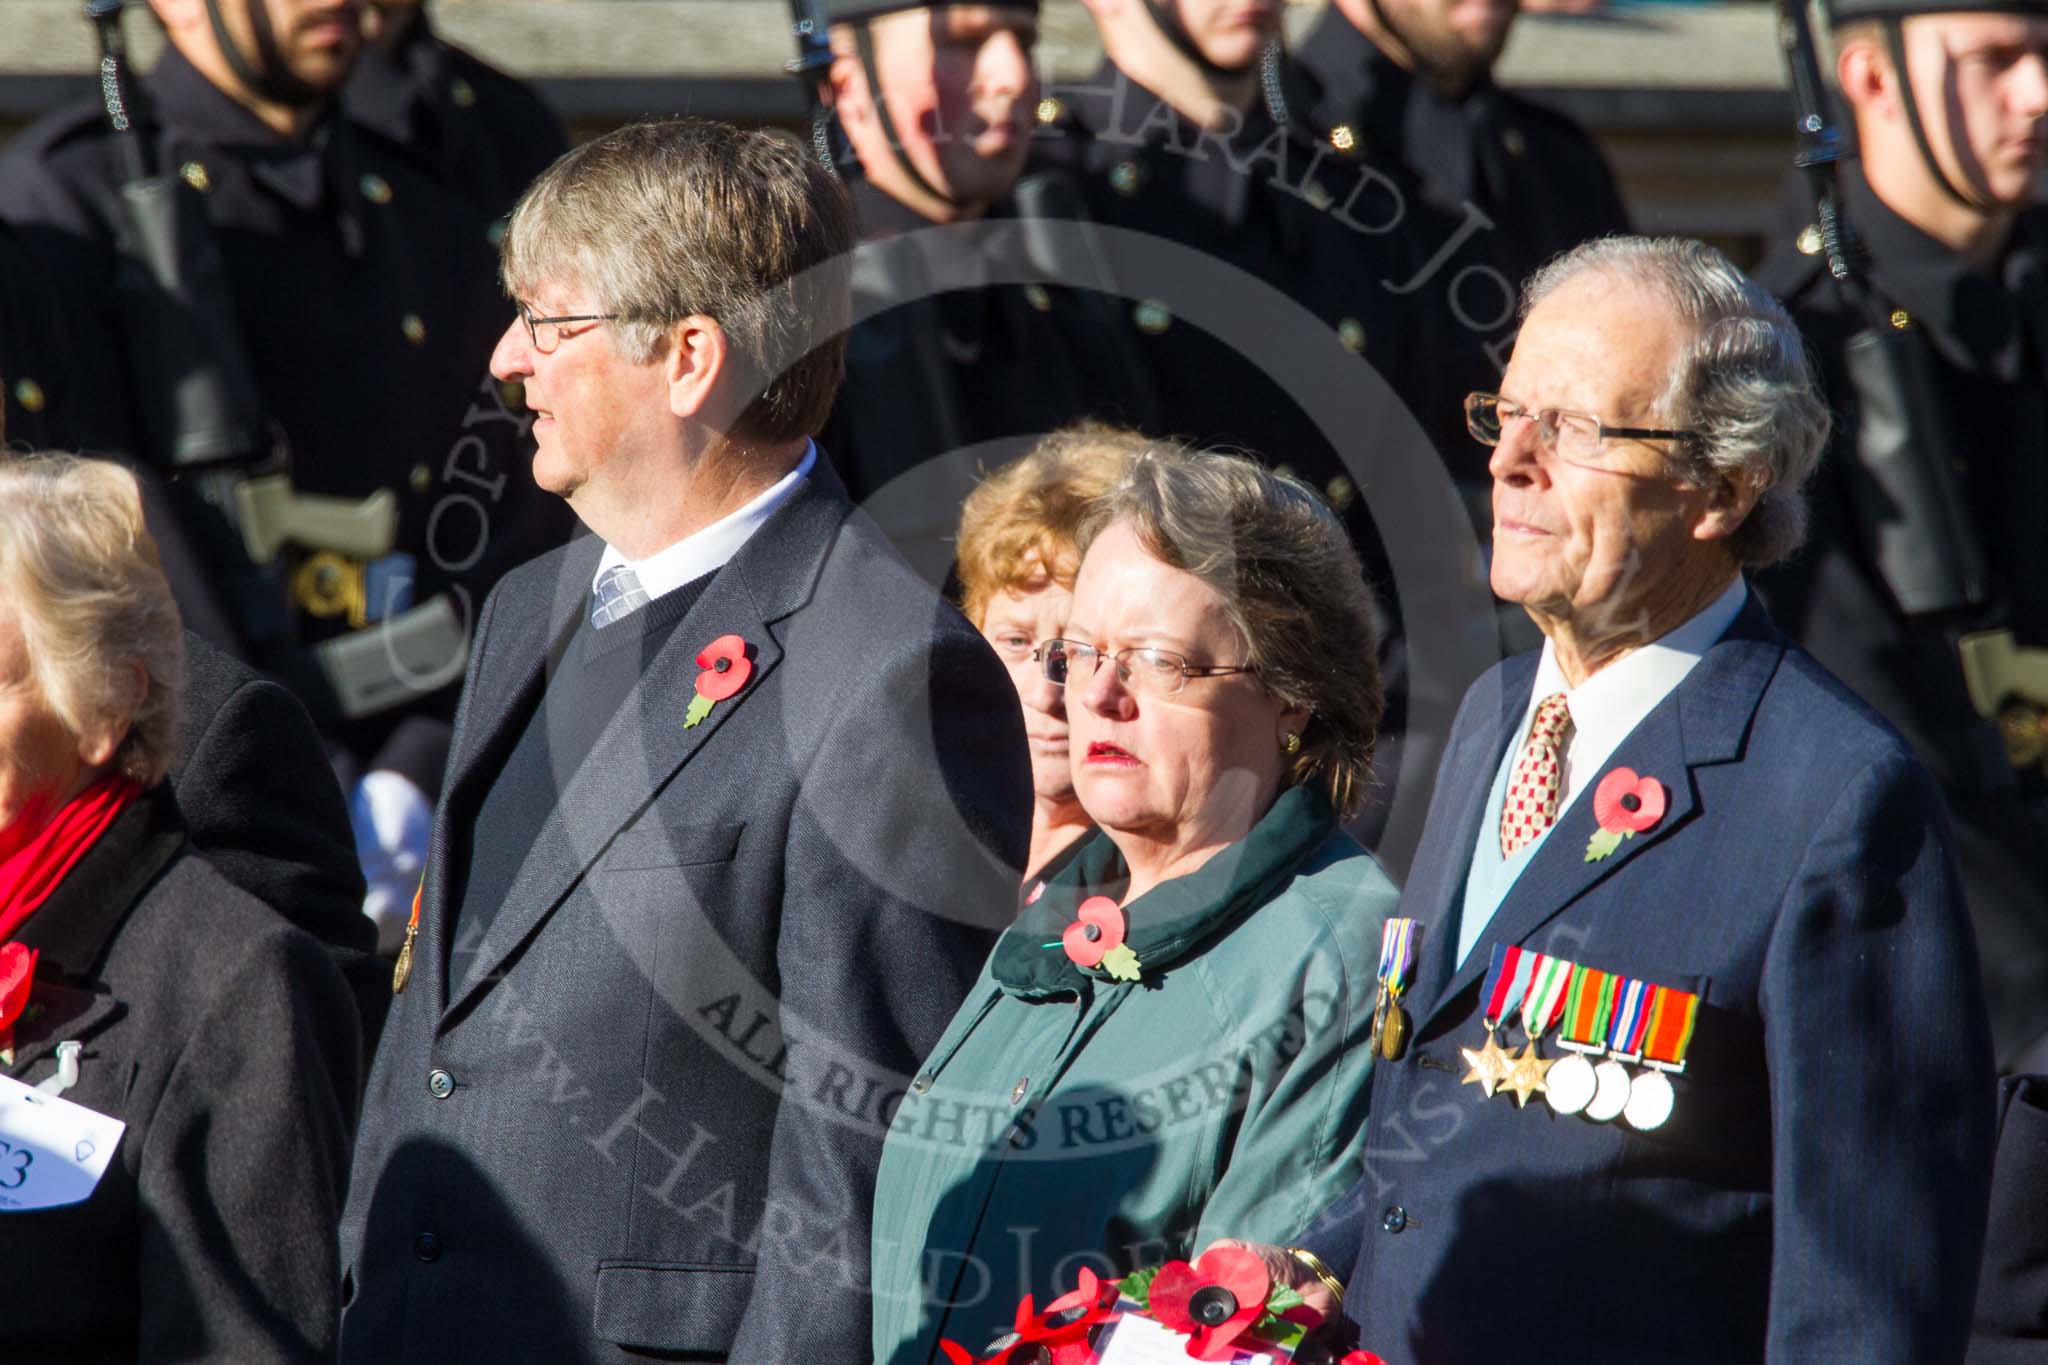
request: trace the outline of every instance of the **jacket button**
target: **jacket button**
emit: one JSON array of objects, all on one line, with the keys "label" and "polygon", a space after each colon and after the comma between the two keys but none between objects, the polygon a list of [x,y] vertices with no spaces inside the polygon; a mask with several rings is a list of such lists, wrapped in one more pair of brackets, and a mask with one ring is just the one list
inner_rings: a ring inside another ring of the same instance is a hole
[{"label": "jacket button", "polygon": [[432,1070],[427,1079],[427,1087],[431,1095],[438,1099],[444,1099],[450,1096],[456,1088],[454,1079],[450,1073],[441,1069]]},{"label": "jacket button", "polygon": [[921,1095],[926,1093],[933,1087],[935,1077],[928,1071],[919,1074],[912,1083],[912,1092]]},{"label": "jacket button", "polygon": [[1383,1229],[1390,1234],[1400,1234],[1408,1224],[1408,1216],[1404,1208],[1397,1206],[1390,1206],[1384,1211],[1382,1222]]},{"label": "jacket button", "polygon": [[1024,1075],[1016,1084],[1010,1096],[1010,1105],[1015,1106],[1020,1104],[1027,1094],[1030,1077]]},{"label": "jacket button", "polygon": [[415,1254],[420,1261],[430,1263],[436,1261],[441,1254],[442,1246],[440,1239],[430,1232],[423,1232],[416,1237],[413,1246]]}]

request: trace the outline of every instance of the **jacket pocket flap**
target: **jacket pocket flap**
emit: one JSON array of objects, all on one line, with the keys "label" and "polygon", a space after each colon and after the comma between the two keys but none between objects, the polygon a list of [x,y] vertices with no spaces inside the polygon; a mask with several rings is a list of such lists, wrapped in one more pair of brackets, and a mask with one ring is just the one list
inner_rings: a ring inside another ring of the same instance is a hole
[{"label": "jacket pocket flap", "polygon": [[603,1261],[598,1264],[593,1319],[595,1334],[604,1341],[634,1349],[721,1355],[730,1349],[756,1281],[754,1267],[726,1264]]},{"label": "jacket pocket flap", "polygon": [[603,870],[618,871],[658,869],[730,861],[736,854],[744,823],[698,824],[667,823],[655,815],[619,833],[602,862]]}]

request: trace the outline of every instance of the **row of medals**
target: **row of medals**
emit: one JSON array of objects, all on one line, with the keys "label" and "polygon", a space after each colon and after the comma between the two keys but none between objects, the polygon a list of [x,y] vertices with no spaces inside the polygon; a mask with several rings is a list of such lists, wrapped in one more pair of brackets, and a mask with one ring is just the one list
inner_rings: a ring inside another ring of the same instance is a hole
[{"label": "row of medals", "polygon": [[1676,1096],[1666,1072],[1654,1066],[1632,1076],[1621,1060],[1611,1055],[1594,1064],[1581,1044],[1561,1043],[1570,1055],[1554,1060],[1537,1055],[1539,1036],[1531,1035],[1518,1055],[1500,1046],[1493,1026],[1488,1025],[1485,1044],[1479,1049],[1460,1049],[1470,1068],[1462,1083],[1479,1085],[1488,1099],[1500,1093],[1513,1093],[1518,1107],[1525,1107],[1531,1095],[1541,1093],[1553,1111],[1566,1116],[1577,1114],[1594,1121],[1607,1122],[1620,1117],[1641,1132],[1662,1127],[1672,1114]]}]

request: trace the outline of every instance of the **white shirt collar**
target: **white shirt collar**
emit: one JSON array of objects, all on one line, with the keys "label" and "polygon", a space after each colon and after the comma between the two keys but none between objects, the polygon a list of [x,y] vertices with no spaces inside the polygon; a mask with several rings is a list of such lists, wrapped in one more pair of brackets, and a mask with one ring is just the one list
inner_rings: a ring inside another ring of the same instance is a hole
[{"label": "white shirt collar", "polygon": [[793,495],[815,467],[817,456],[816,442],[807,442],[805,453],[795,468],[741,508],[639,562],[630,561],[607,543],[593,578],[593,594],[601,577],[615,565],[628,565],[651,601],[726,565],[753,534]]},{"label": "white shirt collar", "polygon": [[1514,746],[1517,752],[1529,733],[1537,703],[1553,693],[1564,691],[1574,727],[1566,746],[1559,811],[1567,809],[1577,793],[1599,775],[1619,744],[1673,691],[1737,617],[1748,596],[1745,581],[1740,575],[1712,603],[1674,630],[1599,670],[1576,688],[1568,687],[1550,642],[1545,641],[1530,697]]}]

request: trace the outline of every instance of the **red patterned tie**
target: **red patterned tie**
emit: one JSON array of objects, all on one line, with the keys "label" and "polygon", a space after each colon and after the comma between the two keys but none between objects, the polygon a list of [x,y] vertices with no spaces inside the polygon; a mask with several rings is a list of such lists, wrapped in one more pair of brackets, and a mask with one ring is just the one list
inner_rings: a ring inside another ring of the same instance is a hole
[{"label": "red patterned tie", "polygon": [[1573,725],[1565,694],[1561,692],[1544,697],[1537,707],[1528,739],[1514,762],[1501,815],[1499,834],[1502,857],[1510,857],[1545,833],[1556,820],[1562,784],[1563,749]]}]

